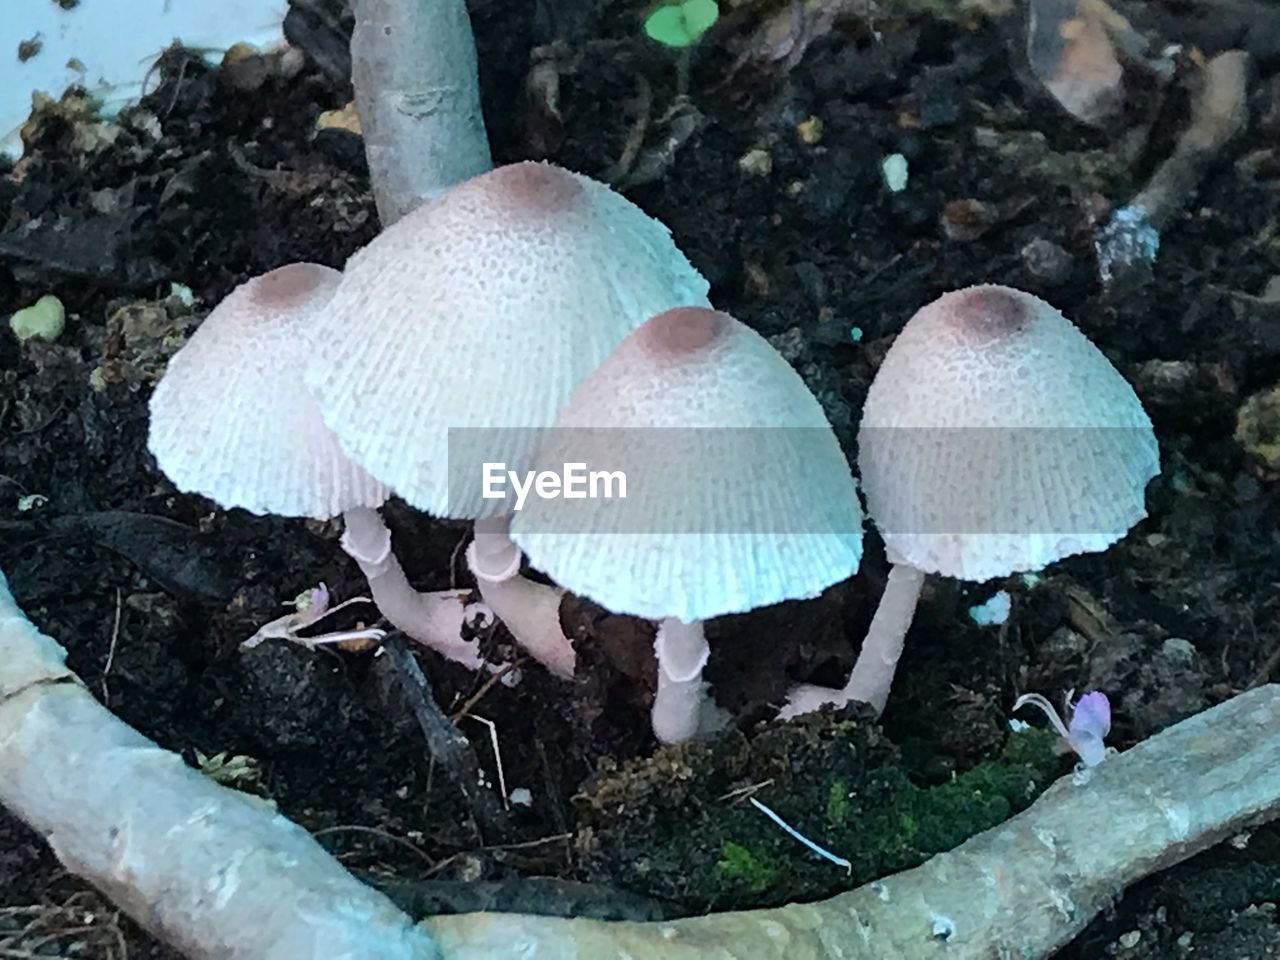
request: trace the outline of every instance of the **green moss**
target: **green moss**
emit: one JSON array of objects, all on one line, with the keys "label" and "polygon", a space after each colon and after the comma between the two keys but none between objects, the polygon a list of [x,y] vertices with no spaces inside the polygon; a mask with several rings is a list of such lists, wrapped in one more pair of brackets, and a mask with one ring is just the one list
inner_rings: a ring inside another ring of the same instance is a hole
[{"label": "green moss", "polygon": [[[935,786],[914,783],[899,763],[897,752],[873,724],[845,715],[825,713],[789,723],[768,724],[749,737],[737,733],[711,742],[663,749],[642,761],[606,768],[577,801],[583,829],[578,842],[589,880],[622,886],[678,904],[687,910],[748,908],[823,897],[918,863],[998,824],[1030,804],[1060,768],[1052,734],[1034,730],[1010,735],[1001,754]],[[752,794],[809,839],[852,863],[851,874],[816,856],[743,799],[744,786],[755,786]]]},{"label": "green moss", "polygon": [[849,818],[853,808],[849,792],[849,785],[845,779],[838,779],[832,782],[828,792],[826,808],[826,817],[831,826],[843,826]]},{"label": "green moss", "polygon": [[904,866],[933,854],[954,848],[970,837],[991,828],[1025,808],[1040,794],[1058,768],[1058,760],[1053,750],[1055,737],[1037,729],[1011,735],[999,759],[983,762],[943,783],[927,788],[918,787],[897,771],[898,792],[885,815],[870,818],[877,827],[873,840],[888,861],[904,858]]},{"label": "green moss", "polygon": [[722,845],[722,853],[714,868],[716,875],[730,886],[737,886],[751,894],[761,894],[774,885],[778,878],[778,867],[740,844],[726,840]]}]

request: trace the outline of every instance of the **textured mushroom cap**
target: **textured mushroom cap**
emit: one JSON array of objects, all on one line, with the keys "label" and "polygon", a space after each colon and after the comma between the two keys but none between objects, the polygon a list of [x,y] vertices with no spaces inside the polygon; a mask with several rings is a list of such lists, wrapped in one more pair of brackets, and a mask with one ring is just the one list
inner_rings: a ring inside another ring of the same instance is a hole
[{"label": "textured mushroom cap", "polygon": [[512,520],[511,535],[531,560],[561,585],[616,612],[656,619],[674,617],[689,622],[814,595],[857,572],[861,554],[862,519],[849,466],[819,404],[798,375],[762,337],[729,316],[708,309],[686,308],[659,314],[634,331],[573,394],[539,452],[537,465],[556,470],[566,463],[584,463],[591,470],[621,470],[627,478],[626,498],[542,499],[532,496]]},{"label": "textured mushroom cap", "polygon": [[1072,554],[1105,550],[1145,516],[1144,488],[1159,471],[1159,454],[1151,423],[1131,387],[1097,348],[1055,308],[1026,292],[998,286],[979,286],[946,294],[914,315],[890,348],[870,389],[859,429],[859,466],[870,515],[880,529],[891,557],[926,571],[978,582],[1042,567]]},{"label": "textured mushroom cap", "polygon": [[415,506],[437,515],[470,518],[486,514],[492,504],[481,499],[481,462],[503,462],[515,470],[526,461],[536,437],[530,428],[548,428],[570,393],[628,333],[651,315],[675,306],[706,303],[708,285],[674,245],[668,229],[603,184],[548,164],[521,163],[502,167],[458,185],[399,220],[349,261],[321,332],[327,350],[314,356],[305,375],[328,423],[351,456]]},{"label": "textured mushroom cap", "polygon": [[180,490],[204,494],[225,507],[241,507],[253,513],[328,519],[356,506],[378,507],[388,496],[388,490],[345,456],[302,381],[301,368],[312,344],[312,327],[339,283],[340,272],[317,264],[296,263],[275,270],[240,285],[213,310],[173,358],[151,397],[148,445],[160,467]]}]

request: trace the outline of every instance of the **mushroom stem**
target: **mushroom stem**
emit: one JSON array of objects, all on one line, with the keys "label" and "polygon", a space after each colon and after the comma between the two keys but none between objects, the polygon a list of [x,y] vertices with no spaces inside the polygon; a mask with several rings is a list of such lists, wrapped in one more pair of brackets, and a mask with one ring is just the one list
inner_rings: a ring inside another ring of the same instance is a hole
[{"label": "mushroom stem", "polygon": [[401,565],[392,551],[390,533],[376,508],[358,507],[343,513],[345,528],[341,541],[342,548],[357,562],[367,579],[374,602],[387,620],[414,640],[471,669],[478,669],[482,664],[478,642],[461,638],[467,590],[419,592],[411,586]]},{"label": "mushroom stem", "polygon": [[706,701],[706,686],[702,679],[702,671],[709,657],[709,647],[706,641],[702,622],[685,623],[675,618],[667,618],[659,624],[654,646],[658,664],[658,683],[651,714],[653,732],[662,743],[678,743],[689,739],[697,733],[703,706]]},{"label": "mushroom stem", "polygon": [[474,539],[467,552],[468,565],[476,579],[482,598],[498,618],[504,622],[517,644],[556,675],[570,680],[574,675],[575,655],[572,645],[560,626],[559,608],[563,590],[529,580],[520,574],[522,551],[508,536],[510,515],[476,519]]},{"label": "mushroom stem", "polygon": [[885,588],[844,691],[847,700],[857,700],[871,705],[878,715],[885,707],[896,669],[904,647],[905,636],[912,622],[925,576],[919,569],[904,563],[894,563],[889,573]]},{"label": "mushroom stem", "polygon": [[465,0],[355,0],[355,27],[351,43],[353,85],[377,209],[385,229],[430,195],[491,169],[492,162],[481,110],[475,46]]},{"label": "mushroom stem", "polygon": [[912,622],[925,575],[921,570],[904,563],[894,563],[889,573],[884,591],[848,681],[842,689],[835,689],[807,684],[797,686],[789,693],[786,704],[778,715],[785,719],[815,711],[828,703],[842,707],[853,701],[868,703],[878,716],[884,709],[904,644],[905,636]]}]

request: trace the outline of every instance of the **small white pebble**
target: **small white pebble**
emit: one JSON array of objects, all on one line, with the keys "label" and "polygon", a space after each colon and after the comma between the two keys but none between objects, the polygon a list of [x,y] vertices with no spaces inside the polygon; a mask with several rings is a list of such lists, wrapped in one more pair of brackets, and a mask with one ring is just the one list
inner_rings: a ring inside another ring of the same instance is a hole
[{"label": "small white pebble", "polygon": [[948,917],[942,916],[934,916],[931,925],[932,936],[937,940],[946,941],[954,934],[954,924]]},{"label": "small white pebble", "polygon": [[508,688],[514,688],[519,685],[523,678],[522,672],[517,668],[504,673],[499,680],[500,684]]},{"label": "small white pebble", "polygon": [[531,806],[532,802],[532,796],[531,791],[527,788],[519,787],[514,789],[510,792],[509,799],[511,803],[518,806],[527,807]]},{"label": "small white pebble", "polygon": [[1119,944],[1126,949],[1132,949],[1137,946],[1141,938],[1141,933],[1137,930],[1133,930],[1121,935],[1119,939]]},{"label": "small white pebble", "polygon": [[1019,579],[1023,586],[1029,589],[1036,587],[1041,582],[1042,578],[1038,573],[1023,573]]},{"label": "small white pebble", "polygon": [[979,626],[999,625],[1006,622],[1011,611],[1011,597],[1005,590],[1000,590],[985,602],[970,608],[968,614],[971,620]]},{"label": "small white pebble", "polygon": [[902,191],[906,188],[909,177],[909,170],[908,161],[902,153],[895,153],[885,157],[881,165],[882,175],[887,189],[892,193],[897,193]]},{"label": "small white pebble", "polygon": [[170,295],[178,300],[183,306],[192,307],[195,302],[195,297],[190,287],[184,284],[173,282],[171,284]]},{"label": "small white pebble", "polygon": [[772,158],[769,152],[762,148],[753,148],[740,157],[738,163],[739,169],[745,174],[762,177],[769,175],[772,171]]}]

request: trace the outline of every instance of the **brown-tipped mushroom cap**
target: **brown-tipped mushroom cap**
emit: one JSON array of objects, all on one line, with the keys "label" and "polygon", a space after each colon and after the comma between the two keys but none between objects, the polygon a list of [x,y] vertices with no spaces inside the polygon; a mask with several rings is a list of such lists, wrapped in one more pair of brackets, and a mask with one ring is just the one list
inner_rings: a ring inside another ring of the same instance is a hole
[{"label": "brown-tipped mushroom cap", "polygon": [[538,465],[585,464],[587,470],[621,471],[626,477],[626,498],[530,499],[512,522],[512,538],[554,581],[615,611],[657,619],[673,617],[689,622],[813,595],[857,572],[861,553],[861,517],[851,471],[820,406],[796,372],[763,338],[731,317],[708,309],[690,308],[663,312],[636,329],[573,394],[539,452]]},{"label": "brown-tipped mushroom cap", "polygon": [[[668,230],[605,185],[548,164],[522,163],[502,167],[458,185],[401,219],[350,260],[321,334],[327,347],[314,355],[306,376],[328,423],[351,456],[415,506],[436,514],[468,519],[485,514],[480,463],[491,460],[519,470],[534,440],[531,428],[546,428],[571,392],[631,330],[653,314],[680,304],[706,304],[707,285],[673,244]],[[483,434],[458,428],[486,428]]]},{"label": "brown-tipped mushroom cap", "polygon": [[388,497],[386,488],[345,457],[302,381],[301,370],[313,342],[311,329],[339,283],[340,272],[320,265],[297,262],[243,283],[217,306],[173,358],[150,398],[149,447],[160,467],[181,491],[201,493],[225,507],[240,507],[255,513],[327,519],[359,506],[377,507]]},{"label": "brown-tipped mushroom cap", "polygon": [[977,581],[1039,568],[1070,555],[1106,549],[1145,516],[1144,487],[1159,471],[1158,450],[1151,423],[1132,389],[1099,350],[1055,308],[1026,292],[989,284],[946,294],[914,315],[890,348],[869,391],[860,427],[859,466],[870,515],[880,529],[891,557],[928,572]]}]

